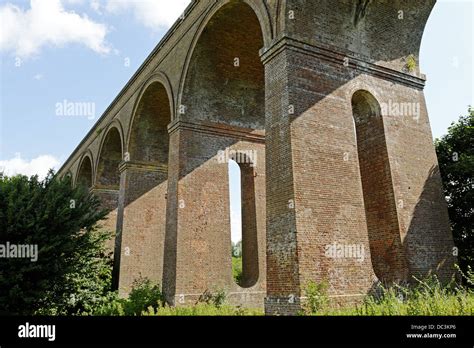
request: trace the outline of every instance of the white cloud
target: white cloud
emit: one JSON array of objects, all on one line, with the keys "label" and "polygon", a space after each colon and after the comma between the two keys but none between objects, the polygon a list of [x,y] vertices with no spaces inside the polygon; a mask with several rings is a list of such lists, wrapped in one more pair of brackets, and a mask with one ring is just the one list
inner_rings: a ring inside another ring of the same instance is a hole
[{"label": "white cloud", "polygon": [[110,52],[110,48],[105,40],[108,30],[104,24],[96,23],[84,14],[80,15],[74,12],[65,10],[60,0],[30,0],[31,9],[24,10],[10,3],[0,6],[0,21],[1,25],[0,36],[0,51],[10,52],[21,58],[26,58],[39,53],[42,47],[48,45],[56,47],[71,43],[81,44],[100,54],[106,54]]},{"label": "white cloud", "polygon": [[100,1],[98,0],[91,0],[90,3],[90,7],[96,12],[100,14],[102,14],[101,9]]},{"label": "white cloud", "polygon": [[34,159],[30,160],[26,160],[22,158],[20,154],[17,154],[15,158],[7,160],[0,161],[0,172],[3,172],[6,176],[11,176],[19,174],[27,175],[28,176],[37,175],[41,178],[44,178],[50,169],[58,169],[60,163],[58,159],[53,156],[49,155],[42,155]]},{"label": "white cloud", "polygon": [[107,0],[105,7],[105,10],[109,13],[116,14],[133,12],[137,20],[147,27],[154,30],[167,29],[181,16],[190,0],[142,0],[138,1],[128,0]]}]

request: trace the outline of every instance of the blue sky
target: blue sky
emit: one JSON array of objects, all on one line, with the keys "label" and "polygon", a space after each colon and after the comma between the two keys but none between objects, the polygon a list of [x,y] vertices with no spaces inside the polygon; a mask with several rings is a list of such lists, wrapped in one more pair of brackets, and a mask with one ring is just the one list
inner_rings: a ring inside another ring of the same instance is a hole
[{"label": "blue sky", "polygon": [[[166,31],[187,5],[188,0],[154,0],[150,1],[102,0],[0,0],[0,54],[1,58],[0,111],[0,168],[8,174],[20,173],[29,175],[36,173],[43,175],[49,166],[59,168],[86,134],[159,41]],[[440,0],[436,6],[428,23],[423,40],[420,65],[428,80],[425,92],[434,137],[444,135],[449,125],[467,111],[468,105],[474,105],[473,77],[473,30],[472,23],[474,7],[471,0]],[[90,102],[95,104],[95,118],[62,116],[56,116],[56,104],[65,101]]]},{"label": "blue sky", "polygon": [[[39,0],[35,3],[28,0],[14,1],[0,0],[1,28],[0,35],[1,73],[0,164],[8,173],[17,172],[29,174],[39,170],[43,173],[48,164],[53,164],[57,167],[64,162],[163,36],[167,30],[186,6],[188,0],[167,0],[131,2],[116,0],[93,1],[87,0]],[[40,30],[32,24],[30,30],[20,30],[3,20],[6,14],[13,16],[15,21],[19,23],[40,21],[47,22],[40,24],[47,27],[48,22],[66,20],[69,24],[64,27],[53,27],[46,30],[45,36],[50,37],[35,51],[30,53],[30,41],[37,41],[34,32]],[[56,116],[56,104],[65,101],[95,103],[95,117],[91,119],[84,117]],[[32,15],[31,6],[44,7],[48,1],[62,5],[63,11],[52,8],[46,16],[41,15],[41,8]],[[41,156],[50,156],[32,165],[31,161]],[[62,39],[60,31],[71,32]],[[92,4],[99,4],[98,10],[94,10]],[[74,11],[77,18],[67,16]],[[1,36],[11,36],[9,41]],[[11,10],[13,4],[18,9]],[[156,12],[155,16],[148,15]]]},{"label": "blue sky", "polygon": [[422,72],[427,75],[425,93],[431,125],[434,137],[439,137],[445,134],[451,122],[456,121],[460,115],[466,114],[469,105],[474,106],[474,91],[473,87],[474,75],[473,67],[474,63],[473,51],[474,33],[473,21],[474,13],[474,0],[448,0],[442,1],[438,0],[426,27],[422,43],[420,57],[420,65]]}]

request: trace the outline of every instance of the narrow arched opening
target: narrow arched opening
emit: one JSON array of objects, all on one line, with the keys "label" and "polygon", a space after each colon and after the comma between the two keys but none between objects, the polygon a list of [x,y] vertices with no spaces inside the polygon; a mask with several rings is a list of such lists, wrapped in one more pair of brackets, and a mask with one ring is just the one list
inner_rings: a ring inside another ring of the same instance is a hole
[{"label": "narrow arched opening", "polygon": [[256,284],[259,276],[258,257],[258,243],[257,220],[255,183],[255,173],[253,165],[249,158],[243,154],[238,153],[234,158],[229,160],[228,168],[229,170],[229,191],[231,215],[231,230],[233,246],[232,255],[232,263],[234,279],[238,285],[244,288],[250,287]]},{"label": "narrow arched opening", "polygon": [[99,159],[97,170],[96,187],[100,189],[119,190],[120,180],[119,166],[122,160],[122,140],[119,131],[113,126],[108,132],[103,143]]},{"label": "narrow arched opening", "polygon": [[394,193],[382,114],[380,106],[376,99],[367,91],[357,91],[352,97],[352,107],[356,130],[358,155],[368,233],[372,263],[375,274],[382,281],[394,281],[402,278],[401,272],[404,262],[398,223],[397,210]]},{"label": "narrow arched opening", "polygon": [[229,180],[229,196],[230,204],[231,230],[232,252],[232,272],[234,280],[237,284],[241,284],[242,274],[242,209],[241,196],[242,192],[241,181],[241,171],[239,165],[233,160],[229,160],[228,166]]},{"label": "narrow arched opening", "polygon": [[89,156],[85,156],[82,161],[79,169],[76,181],[76,186],[82,186],[88,189],[92,188],[93,181],[92,162]]}]

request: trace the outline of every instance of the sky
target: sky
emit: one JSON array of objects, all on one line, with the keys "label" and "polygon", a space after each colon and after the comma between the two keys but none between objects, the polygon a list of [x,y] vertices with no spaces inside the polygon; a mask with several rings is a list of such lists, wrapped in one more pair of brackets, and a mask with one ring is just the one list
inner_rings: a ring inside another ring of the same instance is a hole
[{"label": "sky", "polygon": [[[0,170],[9,175],[19,173],[28,175],[37,174],[43,177],[49,168],[59,168],[68,157],[189,3],[187,0],[0,0]],[[422,43],[420,66],[428,79],[425,92],[433,135],[439,137],[446,133],[449,125],[467,111],[469,104],[474,106],[473,77],[473,28],[474,0],[439,0],[428,22]],[[61,116],[56,108],[65,102],[85,102],[93,106],[89,117]],[[234,169],[231,173],[233,197],[237,200],[238,172]],[[232,206],[241,206],[234,201]],[[233,208],[233,215],[239,214]]]}]

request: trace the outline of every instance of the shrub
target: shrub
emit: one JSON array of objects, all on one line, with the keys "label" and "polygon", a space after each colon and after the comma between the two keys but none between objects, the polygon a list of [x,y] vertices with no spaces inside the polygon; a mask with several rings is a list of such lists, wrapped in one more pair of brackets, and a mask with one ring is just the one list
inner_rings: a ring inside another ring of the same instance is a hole
[{"label": "shrub", "polygon": [[0,172],[0,240],[4,243],[38,246],[37,260],[33,263],[30,259],[12,258],[0,259],[0,313],[27,315],[35,314],[72,315],[89,312],[110,289],[111,261],[105,251],[105,240],[110,238],[110,233],[99,231],[97,223],[107,215],[106,211],[100,209],[100,201],[83,187],[73,188],[69,178],[58,180],[51,171],[44,180],[40,181],[36,175],[30,178],[23,176],[5,177]]},{"label": "shrub", "polygon": [[126,315],[132,316],[133,315],[141,315],[141,313],[151,307],[156,309],[162,305],[164,301],[159,285],[153,284],[149,279],[141,278],[134,282],[132,289],[129,295],[128,301],[125,302],[124,310]]},{"label": "shrub", "polygon": [[221,289],[220,289],[213,293],[208,290],[205,291],[199,298],[196,304],[203,303],[214,306],[217,308],[221,307],[225,304],[227,296],[225,291]]},{"label": "shrub", "polygon": [[159,285],[153,283],[148,279],[144,278],[140,278],[134,282],[128,298],[124,299],[119,298],[117,293],[115,292],[109,294],[108,301],[99,306],[94,313],[95,315],[106,316],[140,316],[144,312],[150,309],[156,310],[164,305],[164,300]]},{"label": "shrub", "polygon": [[327,282],[317,283],[313,281],[309,281],[305,288],[305,292],[306,300],[303,305],[303,314],[314,315],[321,312],[326,309],[329,301],[327,292],[328,288]]},{"label": "shrub", "polygon": [[416,70],[417,66],[417,61],[414,55],[410,54],[406,59],[405,69],[409,72],[412,73]]}]

